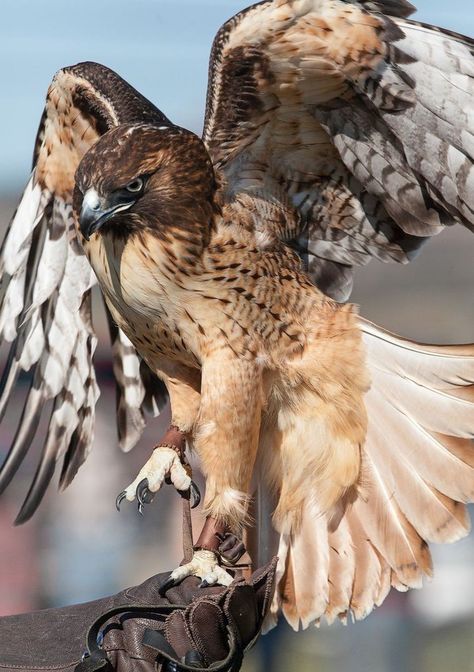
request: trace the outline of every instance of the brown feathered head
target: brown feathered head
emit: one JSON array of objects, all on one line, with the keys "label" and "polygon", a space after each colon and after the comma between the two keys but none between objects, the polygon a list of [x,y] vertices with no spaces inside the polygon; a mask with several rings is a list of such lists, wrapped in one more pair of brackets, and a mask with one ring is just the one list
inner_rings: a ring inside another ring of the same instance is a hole
[{"label": "brown feathered head", "polygon": [[76,173],[76,185],[74,197],[74,210],[79,222],[80,230],[87,241],[94,233],[105,230],[124,236],[143,229],[151,230],[164,236],[171,229],[209,228],[212,223],[214,210],[213,198],[216,187],[214,172],[210,158],[202,141],[193,133],[172,125],[128,124],[117,127],[106,133],[84,156]]}]

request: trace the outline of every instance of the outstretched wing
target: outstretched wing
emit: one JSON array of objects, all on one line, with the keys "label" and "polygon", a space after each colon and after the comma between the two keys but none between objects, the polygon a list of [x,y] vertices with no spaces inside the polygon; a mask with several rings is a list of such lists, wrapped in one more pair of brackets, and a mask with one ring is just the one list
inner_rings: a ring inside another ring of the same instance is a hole
[{"label": "outstretched wing", "polygon": [[[36,143],[32,174],[3,243],[0,260],[1,287],[0,322],[0,338],[11,344],[8,358],[0,383],[0,418],[4,415],[20,372],[29,372],[29,389],[14,440],[0,471],[0,492],[9,484],[35,438],[42,414],[50,412],[48,428],[35,476],[16,522],[25,522],[36,509],[54,473],[56,462],[63,457],[61,485],[66,487],[89,452],[93,437],[95,404],[99,395],[92,360],[96,342],[91,317],[91,290],[96,280],[76,236],[72,207],[75,171],[82,157],[101,135],[117,125],[138,120],[166,123],[167,119],[148,101],[111,70],[94,63],[83,63],[59,71],[49,89]],[[132,448],[143,430],[145,403],[156,411],[166,399],[163,386],[149,371],[142,375],[141,363],[132,345],[115,326],[111,324],[115,374],[117,382],[120,445],[125,449]]]},{"label": "outstretched wing", "polygon": [[352,287],[352,266],[366,263],[374,257],[383,261],[409,262],[427,239],[455,221],[474,228],[474,42],[458,35],[405,19],[414,9],[404,0],[267,0],[247,9],[226,23],[217,35],[212,52],[204,138],[217,168],[222,172],[224,200],[235,209],[253,213],[256,228],[265,244],[275,238],[292,243],[304,259],[315,283],[337,300],[347,300]]}]

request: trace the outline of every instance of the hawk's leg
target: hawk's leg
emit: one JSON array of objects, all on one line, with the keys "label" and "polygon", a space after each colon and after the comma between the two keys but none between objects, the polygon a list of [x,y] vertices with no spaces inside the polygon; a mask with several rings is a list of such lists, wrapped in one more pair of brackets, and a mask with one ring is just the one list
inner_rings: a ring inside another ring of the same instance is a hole
[{"label": "hawk's leg", "polygon": [[140,513],[142,513],[144,505],[152,502],[156,493],[162,486],[164,482],[172,484],[183,496],[191,498],[191,507],[196,507],[200,501],[200,494],[198,489],[191,477],[191,470],[185,456],[185,449],[186,435],[175,426],[171,426],[166,433],[161,441],[155,448],[150,458],[141,470],[134,481],[122,492],[118,495],[116,503],[119,510],[121,502],[125,499],[130,502],[137,500]]},{"label": "hawk's leg", "polygon": [[117,507],[125,499],[131,502],[137,500],[140,513],[144,505],[150,503],[164,482],[173,484],[183,497],[190,497],[192,506],[198,506],[200,499],[200,494],[191,477],[191,469],[185,457],[186,437],[191,435],[200,406],[200,372],[163,358],[160,371],[155,373],[165,382],[170,398],[172,417],[171,426],[155,448],[150,458],[141,470],[136,478],[117,498]]},{"label": "hawk's leg", "polygon": [[225,568],[221,544],[223,536],[231,532],[239,536],[246,524],[250,484],[258,446],[263,398],[262,370],[251,360],[237,358],[228,348],[222,348],[204,362],[202,370],[201,402],[194,432],[194,447],[200,458],[203,471],[206,478],[206,494],[204,506],[208,518],[195,548],[192,560],[173,571],[169,582],[179,581],[190,575],[199,576],[205,585],[219,583],[227,586],[232,580],[232,576]]},{"label": "hawk's leg", "polygon": [[227,569],[238,568],[237,564],[246,551],[245,547],[241,540],[231,533],[225,524],[212,517],[208,517],[201,532],[200,536],[194,548],[194,552],[191,561],[178,567],[172,572],[169,578],[160,588],[160,592],[163,596],[169,589],[178,584],[185,578],[189,576],[195,576],[201,579],[201,586],[205,587],[216,584],[228,585],[235,579]]}]

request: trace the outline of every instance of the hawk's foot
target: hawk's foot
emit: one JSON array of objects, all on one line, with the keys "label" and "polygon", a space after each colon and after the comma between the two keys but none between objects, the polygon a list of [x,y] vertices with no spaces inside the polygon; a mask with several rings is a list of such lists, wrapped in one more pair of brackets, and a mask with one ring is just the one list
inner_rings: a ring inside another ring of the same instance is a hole
[{"label": "hawk's foot", "polygon": [[191,478],[189,466],[184,464],[181,456],[173,447],[163,446],[158,446],[153,452],[151,457],[140,471],[135,480],[122,492],[117,497],[116,504],[118,511],[123,500],[131,502],[137,499],[139,512],[142,513],[144,505],[152,502],[155,495],[165,482],[172,483],[183,497],[189,497],[193,508],[199,504],[200,500],[199,490]]},{"label": "hawk's foot", "polygon": [[209,550],[201,549],[195,551],[191,561],[177,568],[171,573],[169,578],[161,585],[159,593],[163,596],[171,588],[177,585],[182,581],[189,576],[194,576],[201,579],[201,587],[217,585],[229,586],[234,579],[219,563],[219,556],[214,552]]},{"label": "hawk's foot", "polygon": [[241,565],[237,564],[246,552],[245,546],[239,538],[230,532],[226,524],[208,515],[194,550],[193,556],[191,561],[182,565],[173,571],[170,576],[160,588],[160,593],[163,597],[167,590],[177,585],[188,576],[195,576],[201,579],[200,587],[212,586],[217,584],[227,586],[233,581],[233,577],[225,568],[235,569],[248,565]]}]

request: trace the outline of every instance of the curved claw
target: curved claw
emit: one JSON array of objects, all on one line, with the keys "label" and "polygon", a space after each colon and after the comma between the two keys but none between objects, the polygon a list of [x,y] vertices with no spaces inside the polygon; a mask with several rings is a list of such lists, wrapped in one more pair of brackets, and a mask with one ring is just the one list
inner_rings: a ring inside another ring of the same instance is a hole
[{"label": "curved claw", "polygon": [[161,585],[158,590],[159,594],[161,597],[165,597],[166,592],[180,583],[180,582],[173,579],[173,578],[170,577],[164,581]]},{"label": "curved claw", "polygon": [[144,506],[151,503],[156,495],[149,488],[149,482],[147,478],[144,478],[138,485],[136,489],[135,494],[138,504],[138,510],[139,514],[143,516],[144,510]]},{"label": "curved claw", "polygon": [[117,496],[116,501],[116,508],[119,513],[120,511],[121,503],[122,503],[125,498],[126,500],[126,491],[123,491]]},{"label": "curved claw", "polygon": [[143,506],[152,503],[155,497],[155,493],[151,492],[149,488],[149,482],[147,478],[144,478],[138,485],[136,489],[136,496],[139,503]]},{"label": "curved claw", "polygon": [[199,489],[195,482],[192,479],[189,489],[184,491],[180,491],[181,496],[186,499],[190,499],[191,508],[194,509],[200,504],[201,500],[201,494]]},{"label": "curved claw", "polygon": [[246,552],[246,548],[242,540],[230,533],[222,534],[217,532],[216,537],[222,542],[218,549],[223,565],[231,568],[237,564],[237,563]]},{"label": "curved claw", "polygon": [[195,482],[191,480],[190,488],[191,508],[194,509],[200,504],[201,500],[201,494],[199,489]]}]

